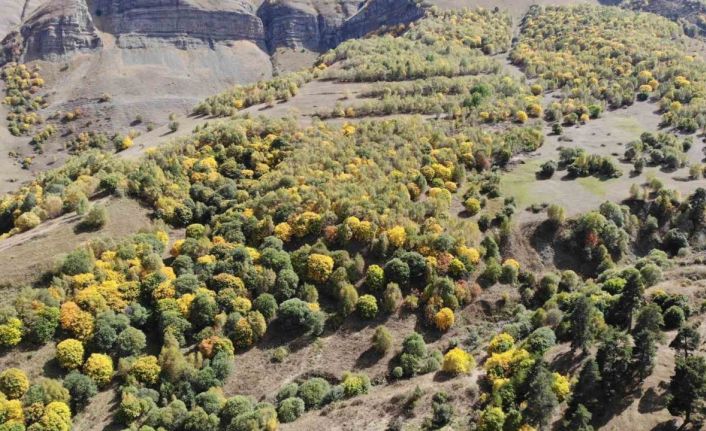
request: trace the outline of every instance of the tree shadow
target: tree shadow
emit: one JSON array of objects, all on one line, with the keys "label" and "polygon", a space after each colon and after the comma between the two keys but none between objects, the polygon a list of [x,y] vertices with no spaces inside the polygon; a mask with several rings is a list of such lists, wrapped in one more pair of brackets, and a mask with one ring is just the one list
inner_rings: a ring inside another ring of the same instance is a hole
[{"label": "tree shadow", "polygon": [[672,419],[661,422],[653,427],[650,431],[674,431],[678,430],[677,421],[677,419]]},{"label": "tree shadow", "polygon": [[659,393],[653,388],[649,388],[640,399],[638,406],[638,411],[643,414],[657,411],[661,410],[666,407],[668,394],[666,391]]},{"label": "tree shadow", "polygon": [[361,369],[370,368],[382,359],[385,356],[379,352],[372,346],[360,354],[355,363],[354,368],[357,369]]}]

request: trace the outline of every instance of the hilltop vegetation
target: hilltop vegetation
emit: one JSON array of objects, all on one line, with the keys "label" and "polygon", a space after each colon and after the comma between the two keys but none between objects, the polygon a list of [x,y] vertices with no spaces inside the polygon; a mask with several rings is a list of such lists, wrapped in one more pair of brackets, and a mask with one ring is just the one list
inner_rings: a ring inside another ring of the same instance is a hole
[{"label": "hilltop vegetation", "polygon": [[514,63],[522,67],[530,78],[537,78],[544,89],[561,89],[563,96],[562,102],[553,102],[544,110],[547,120],[573,124],[594,117],[604,108],[614,109],[632,104],[637,100],[651,99],[657,102],[661,110],[664,125],[691,133],[705,126],[703,93],[706,82],[706,70],[703,62],[687,54],[679,36],[683,33],[677,24],[650,14],[638,14],[614,8],[582,7],[534,9],[523,19],[520,39],[510,55]]},{"label": "hilltop vegetation", "polygon": [[[106,211],[89,202],[101,195],[127,196],[152,209],[157,226],[125,238],[97,238],[61,257],[53,271],[0,308],[0,343],[5,358],[44,348],[54,357],[40,372],[8,367],[0,373],[0,428],[10,430],[69,430],[76,415],[91,413],[97,394],[114,391],[116,399],[109,421],[120,429],[146,431],[270,430],[342,408],[363,408],[383,390],[400,391],[386,408],[404,413],[375,419],[377,428],[468,429],[483,431],[548,429],[589,430],[606,425],[654,373],[658,351],[670,343],[677,358],[659,406],[697,430],[703,418],[696,406],[706,400],[706,361],[699,353],[703,295],[654,289],[681,258],[697,260],[706,227],[706,189],[683,196],[658,182],[625,192],[624,202],[607,201],[594,210],[568,219],[562,206],[550,205],[543,220],[520,233],[560,258],[532,267],[514,224],[515,199],[500,192],[499,181],[513,163],[543,146],[545,122],[582,123],[633,101],[642,93],[663,108],[664,123],[688,133],[702,126],[703,63],[680,52],[680,28],[661,18],[595,7],[533,9],[524,19],[518,44],[511,48],[512,23],[504,11],[429,11],[427,18],[406,27],[343,44],[322,56],[314,69],[242,87],[211,97],[194,109],[200,115],[231,118],[199,124],[189,135],[131,161],[90,149],[1,200],[0,228],[7,239],[64,213],[84,213],[84,228],[101,229]],[[242,108],[292,99],[304,84],[321,80],[375,82],[361,98],[303,128],[296,119],[236,115]],[[309,365],[279,375],[272,371],[305,348],[326,349],[323,340],[339,337],[354,345],[352,334],[369,326],[373,337],[360,345],[357,365],[326,374]],[[625,148],[624,158],[632,162],[648,157],[653,165],[681,165],[694,140],[675,137],[668,131],[645,134]],[[618,169],[609,158],[588,154],[578,146],[561,151],[559,163],[574,175],[617,176]],[[277,387],[233,389],[232,377],[244,363]],[[518,78],[496,55],[509,51],[530,79]],[[437,387],[424,408],[419,407],[424,375]],[[562,103],[541,106],[548,92],[562,95]],[[357,120],[394,113],[395,118]],[[347,117],[346,122],[322,121],[332,117]],[[433,119],[407,114],[436,114]]]}]

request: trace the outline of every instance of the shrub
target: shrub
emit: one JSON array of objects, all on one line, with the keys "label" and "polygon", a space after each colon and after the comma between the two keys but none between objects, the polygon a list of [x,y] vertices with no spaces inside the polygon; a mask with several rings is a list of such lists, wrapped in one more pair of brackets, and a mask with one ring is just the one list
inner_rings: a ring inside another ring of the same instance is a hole
[{"label": "shrub", "polygon": [[92,272],[93,268],[93,256],[91,252],[85,249],[79,249],[68,254],[65,258],[60,268],[61,272],[67,275],[74,275]]},{"label": "shrub", "polygon": [[72,403],[79,409],[84,407],[88,402],[97,392],[97,388],[95,383],[92,379],[76,370],[74,370],[67,375],[64,379],[63,384],[70,394]]},{"label": "shrub", "polygon": [[153,384],[157,383],[161,369],[160,365],[158,363],[157,357],[150,355],[140,357],[135,360],[130,368],[129,374],[135,378],[140,382],[148,384]]},{"label": "shrub", "polygon": [[685,314],[683,309],[677,305],[673,305],[665,310],[664,315],[664,320],[665,326],[669,329],[675,329],[681,327],[685,320]]},{"label": "shrub", "polygon": [[16,368],[8,368],[0,373],[0,391],[9,399],[19,399],[26,393],[29,388],[29,380],[24,371]]},{"label": "shrub", "polygon": [[41,219],[35,214],[31,212],[25,212],[19,216],[15,222],[15,226],[21,231],[25,231],[30,230],[36,227],[41,223]]},{"label": "shrub", "polygon": [[99,229],[103,227],[107,222],[108,218],[108,214],[106,208],[102,205],[97,204],[92,206],[88,212],[84,216],[81,221],[81,227],[88,230]]},{"label": "shrub", "polygon": [[321,406],[325,397],[330,390],[331,387],[328,381],[322,378],[315,377],[308,380],[299,386],[298,395],[304,402],[307,409],[313,409]]},{"label": "shrub", "polygon": [[405,244],[407,236],[404,227],[400,226],[395,226],[387,231],[387,236],[391,245],[396,248],[402,247]]},{"label": "shrub", "polygon": [[493,337],[490,342],[487,350],[489,354],[506,352],[512,348],[514,344],[514,338],[510,335],[503,332]]},{"label": "shrub", "polygon": [[378,312],[378,308],[377,301],[375,297],[371,295],[362,295],[358,300],[356,304],[356,310],[361,317],[362,318],[367,320],[375,318]]},{"label": "shrub", "polygon": [[343,386],[345,397],[352,397],[368,393],[371,385],[368,376],[362,373],[356,373],[346,372],[343,376],[342,386]]},{"label": "shrub", "polygon": [[540,166],[539,176],[546,179],[551,178],[554,174],[557,168],[557,164],[555,161],[551,160],[544,163]]},{"label": "shrub", "polygon": [[80,340],[72,339],[66,339],[57,344],[56,349],[56,358],[62,368],[71,370],[79,368],[83,364],[84,352],[84,347]]},{"label": "shrub", "polygon": [[529,352],[541,357],[544,353],[556,343],[556,337],[553,330],[548,327],[541,327],[530,334],[525,341],[525,347]]},{"label": "shrub", "polygon": [[385,289],[382,302],[382,308],[385,312],[390,313],[394,312],[399,306],[403,299],[401,290],[397,284],[393,283],[389,283]]},{"label": "shrub", "polygon": [[359,300],[358,293],[355,287],[351,284],[345,283],[339,291],[339,304],[342,312],[344,316],[351,314],[355,309]]},{"label": "shrub", "polygon": [[447,352],[444,356],[442,368],[445,372],[453,374],[468,374],[475,366],[475,360],[469,353],[458,347],[455,347]]},{"label": "shrub", "polygon": [[128,327],[121,332],[117,337],[115,344],[117,351],[120,356],[133,356],[142,352],[146,346],[146,335],[140,330],[132,327]]},{"label": "shrub", "polygon": [[89,357],[84,365],[84,373],[88,376],[99,386],[107,385],[111,380],[114,372],[112,359],[106,355],[97,353],[93,353]]},{"label": "shrub", "polygon": [[282,363],[287,358],[289,354],[289,350],[285,347],[284,346],[280,346],[273,350],[271,358],[272,361],[276,363]]},{"label": "shrub", "polygon": [[6,323],[0,325],[0,347],[12,347],[20,343],[22,336],[22,323],[19,319],[15,318],[9,318]]},{"label": "shrub", "polygon": [[453,326],[455,319],[454,313],[449,307],[444,307],[435,314],[434,319],[434,324],[438,330],[445,332]]},{"label": "shrub", "polygon": [[366,274],[366,278],[365,282],[368,288],[374,291],[379,291],[384,287],[385,279],[384,270],[380,266],[373,264],[368,267]]},{"label": "shrub", "polygon": [[405,286],[408,284],[410,275],[410,269],[407,263],[398,258],[394,258],[387,262],[384,268],[385,278],[390,281],[396,283],[401,286]]},{"label": "shrub", "polygon": [[269,322],[276,316],[278,305],[273,295],[267,293],[263,293],[256,298],[253,303],[253,308],[261,313],[265,319]]},{"label": "shrub", "polygon": [[382,326],[378,326],[375,331],[372,338],[373,348],[380,354],[385,354],[392,346],[392,336],[390,332],[386,327]]},{"label": "shrub", "polygon": [[481,209],[481,205],[479,200],[475,198],[472,197],[467,199],[463,202],[465,210],[472,216],[475,216]]},{"label": "shrub", "polygon": [[488,406],[481,414],[480,420],[478,426],[478,431],[502,431],[505,420],[505,414],[502,409],[498,407]]},{"label": "shrub", "polygon": [[563,224],[566,218],[566,213],[564,208],[556,204],[551,204],[547,209],[547,216],[549,221],[556,225],[560,225]]},{"label": "shrub", "polygon": [[305,410],[305,405],[304,401],[300,398],[295,397],[291,397],[280,402],[277,412],[278,417],[281,422],[286,423],[292,422],[302,415]]},{"label": "shrub", "polygon": [[333,272],[334,262],[330,256],[319,254],[312,254],[308,257],[307,264],[307,274],[312,281],[319,283],[325,283],[329,278]]}]

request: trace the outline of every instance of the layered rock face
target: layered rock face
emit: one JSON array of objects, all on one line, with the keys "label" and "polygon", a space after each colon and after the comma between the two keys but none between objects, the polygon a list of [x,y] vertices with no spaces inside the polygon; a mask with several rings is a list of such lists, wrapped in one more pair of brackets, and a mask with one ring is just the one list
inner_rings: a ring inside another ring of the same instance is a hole
[{"label": "layered rock face", "polygon": [[102,30],[116,36],[118,46],[125,48],[143,47],[152,43],[151,39],[158,39],[186,47],[196,41],[210,43],[222,41],[247,40],[265,48],[265,34],[262,22],[255,14],[256,10],[252,4],[245,0],[213,0],[209,1],[189,0],[99,0],[93,3],[93,11]]},{"label": "layered rock face", "polygon": [[273,1],[267,0],[259,7],[258,14],[266,29],[268,48],[273,51],[280,47],[295,48],[304,48],[314,51],[321,51],[331,48],[339,37],[338,32],[345,21],[357,12],[359,3],[354,0],[345,0],[334,5],[323,2],[316,3],[306,0]]},{"label": "layered rock face", "polygon": [[114,36],[116,47],[125,49],[154,47],[166,44],[185,49],[195,46],[212,46],[216,43],[229,43],[235,41],[250,41],[269,54],[281,47],[297,49],[302,48],[317,52],[326,50],[349,38],[359,37],[384,25],[392,25],[421,18],[423,11],[411,0],[369,0],[362,4],[357,0],[342,0],[336,3],[325,0],[267,0],[258,7],[250,0],[95,0],[87,5],[86,0],[45,0],[43,4],[25,20],[19,29],[5,37],[0,54],[0,64],[12,60],[55,59],[74,52],[101,48],[101,34]]},{"label": "layered rock face", "polygon": [[353,17],[344,22],[339,32],[339,38],[330,44],[334,46],[343,41],[348,39],[361,37],[383,26],[388,26],[411,22],[421,18],[424,14],[424,10],[413,1],[403,0],[368,0],[363,6]]},{"label": "layered rock face", "polygon": [[74,52],[98,49],[101,45],[101,40],[97,33],[90,13],[84,0],[56,0],[41,5],[27,18],[19,29],[12,32],[3,40],[3,52],[0,56],[0,62],[7,61],[31,61],[37,59],[56,60]]}]

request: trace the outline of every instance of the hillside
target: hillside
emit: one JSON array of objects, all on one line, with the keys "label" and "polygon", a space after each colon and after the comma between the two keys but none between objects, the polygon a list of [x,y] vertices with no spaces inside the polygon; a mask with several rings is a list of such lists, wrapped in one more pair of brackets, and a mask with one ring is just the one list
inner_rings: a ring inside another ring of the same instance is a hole
[{"label": "hillside", "polygon": [[[0,430],[270,431],[281,430],[683,430],[703,430],[706,375],[703,320],[706,296],[706,101],[706,62],[693,53],[694,42],[681,23],[653,14],[580,2],[498,2],[498,8],[463,8],[463,4],[422,5],[378,0],[362,3],[104,2],[43,4],[6,22],[23,24],[11,60],[1,70],[6,93],[0,139],[3,151],[16,151],[6,167],[0,204],[0,247],[3,299],[0,303]],[[171,81],[136,58],[147,53],[170,65],[176,54],[186,62],[165,68],[183,81]],[[267,63],[266,74],[239,59],[251,54]],[[149,104],[163,121],[134,118]],[[307,64],[293,71],[273,74],[272,64]],[[72,29],[58,46],[53,41],[57,24]],[[98,88],[111,88],[111,95],[86,95]],[[222,73],[240,77],[241,85],[232,84]],[[183,97],[182,111],[175,113],[173,101]],[[56,103],[81,99],[89,105]]]}]

